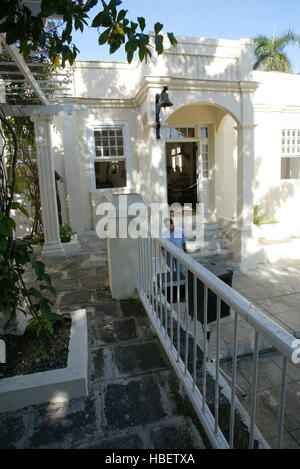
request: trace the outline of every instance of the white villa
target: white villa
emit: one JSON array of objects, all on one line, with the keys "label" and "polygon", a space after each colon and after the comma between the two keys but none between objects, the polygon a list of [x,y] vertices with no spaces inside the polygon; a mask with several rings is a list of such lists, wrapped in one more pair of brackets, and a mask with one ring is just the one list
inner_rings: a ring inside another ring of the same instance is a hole
[{"label": "white villa", "polygon": [[[63,184],[59,184],[64,222],[69,223],[74,231],[94,230],[97,222],[96,208],[99,203],[110,198],[115,193],[139,193],[146,203],[156,202],[205,203],[205,220],[231,224],[234,260],[249,266],[261,261],[257,237],[253,235],[253,213],[255,204],[261,206],[269,220],[277,220],[278,224],[266,225],[270,240],[300,234],[300,220],[298,212],[300,197],[300,76],[286,73],[253,71],[252,39],[230,40],[178,37],[178,48],[170,48],[167,38],[163,55],[155,56],[146,63],[135,62],[131,64],[109,62],[77,61],[71,70],[72,80],[70,92],[60,103],[70,112],[45,110],[47,117],[36,108],[34,117],[40,166],[44,164],[41,155],[46,155],[51,147],[54,168],[64,179]],[[55,189],[51,167],[40,169],[43,211],[49,215],[44,223],[46,239],[45,251],[61,249],[56,227],[55,202],[49,204],[49,193]],[[166,84],[172,106],[160,110],[161,138],[156,138],[156,115],[155,100]],[[49,118],[52,111],[54,118]]]}]

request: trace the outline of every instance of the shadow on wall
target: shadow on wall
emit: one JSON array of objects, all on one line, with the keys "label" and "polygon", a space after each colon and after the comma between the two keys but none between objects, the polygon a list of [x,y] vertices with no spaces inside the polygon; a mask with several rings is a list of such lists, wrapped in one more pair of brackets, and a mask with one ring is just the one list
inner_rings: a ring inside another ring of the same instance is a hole
[{"label": "shadow on wall", "polygon": [[298,216],[300,197],[300,180],[286,180],[280,179],[280,166],[278,166],[278,176],[275,181],[270,186],[265,188],[268,174],[265,173],[267,167],[264,168],[264,172],[260,171],[263,166],[263,160],[262,156],[257,156],[255,163],[255,167],[254,190],[260,193],[259,197],[255,200],[255,204],[261,206],[262,212],[266,213],[266,220],[275,221],[279,223],[267,225],[263,225],[263,230],[270,240],[274,232],[274,238],[290,236],[300,231],[300,220]]}]

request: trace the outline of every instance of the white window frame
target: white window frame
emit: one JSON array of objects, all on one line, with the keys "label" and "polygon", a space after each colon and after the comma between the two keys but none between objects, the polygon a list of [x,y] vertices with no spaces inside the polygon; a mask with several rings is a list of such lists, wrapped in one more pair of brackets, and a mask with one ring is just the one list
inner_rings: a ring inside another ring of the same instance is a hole
[{"label": "white window frame", "polygon": [[[296,181],[300,179],[300,170],[297,178],[281,178],[281,167],[283,158],[296,158],[300,159],[300,128],[283,128],[281,134],[281,150],[280,181]],[[289,136],[288,131],[290,134]],[[295,135],[292,134],[295,133]]]},{"label": "white window frame", "polygon": [[197,129],[196,125],[189,125],[185,124],[183,125],[177,124],[173,124],[175,125],[166,125],[164,131],[166,136],[166,130],[175,128],[178,129],[193,129],[194,131],[194,137],[166,137],[166,142],[182,142],[183,140],[188,141],[198,141],[197,134]]},{"label": "white window frame", "polygon": [[[90,169],[91,191],[94,192],[103,192],[122,191],[130,189],[132,184],[131,171],[130,142],[129,121],[100,120],[95,120],[87,127],[90,158]],[[96,188],[96,181],[94,163],[98,161],[100,162],[115,161],[125,161],[126,177],[126,186],[106,188]],[[123,137],[124,156],[96,156],[96,144],[94,136],[94,131],[106,128],[104,129],[115,128],[122,128]]]}]

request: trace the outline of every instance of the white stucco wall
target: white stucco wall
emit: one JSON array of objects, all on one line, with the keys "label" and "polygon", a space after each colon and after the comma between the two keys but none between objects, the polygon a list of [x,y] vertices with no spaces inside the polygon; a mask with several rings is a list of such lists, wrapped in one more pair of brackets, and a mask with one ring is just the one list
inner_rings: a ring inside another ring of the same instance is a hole
[{"label": "white stucco wall", "polygon": [[139,192],[148,203],[157,195],[163,199],[165,195],[166,176],[165,171],[164,140],[155,141],[155,94],[160,92],[164,84],[169,85],[169,96],[174,106],[161,113],[162,133],[164,124],[211,125],[214,130],[213,142],[215,174],[214,179],[215,215],[230,218],[237,216],[237,192],[239,187],[237,169],[237,131],[233,128],[240,125],[249,126],[255,124],[254,150],[255,162],[253,191],[254,202],[262,205],[270,218],[279,220],[292,230],[297,228],[298,220],[293,214],[299,205],[300,187],[299,180],[281,181],[280,174],[281,128],[298,128],[300,120],[300,97],[299,93],[300,77],[287,74],[251,71],[251,40],[243,39],[236,41],[179,37],[179,45],[175,50],[166,41],[164,55],[143,63],[126,64],[103,62],[76,62],[74,72],[74,102],[89,105],[89,110],[77,112],[72,116],[62,115],[59,119],[60,137],[55,145],[55,168],[65,173],[65,185],[61,189],[62,194],[67,194],[67,202],[64,217],[76,231],[91,229],[95,227],[95,204],[113,193],[110,189],[92,191],[91,176],[91,157],[94,147],[92,129],[94,125],[124,122],[128,131],[127,154],[127,187],[120,192]]},{"label": "white stucco wall", "polygon": [[300,81],[300,76],[275,72],[254,72],[253,77],[261,84],[254,95],[255,115],[255,122],[256,126],[255,133],[255,180],[254,191],[255,203],[260,204],[268,215],[268,219],[279,221],[279,225],[272,225],[274,230],[281,230],[284,235],[292,234],[300,230],[300,221],[297,215],[300,201],[300,179],[281,180],[281,142],[283,129],[300,129],[300,97],[299,93]]}]

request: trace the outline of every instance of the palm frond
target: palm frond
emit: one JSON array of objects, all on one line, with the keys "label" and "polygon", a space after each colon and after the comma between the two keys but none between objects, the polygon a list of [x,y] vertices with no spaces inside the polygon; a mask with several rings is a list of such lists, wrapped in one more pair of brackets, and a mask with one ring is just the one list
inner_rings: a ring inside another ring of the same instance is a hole
[{"label": "palm frond", "polygon": [[256,70],[272,71],[291,72],[291,63],[288,57],[284,52],[284,48],[291,44],[300,44],[300,36],[296,34],[290,29],[279,36],[272,37],[268,37],[264,35],[259,35],[254,38],[254,63],[253,68]]}]

